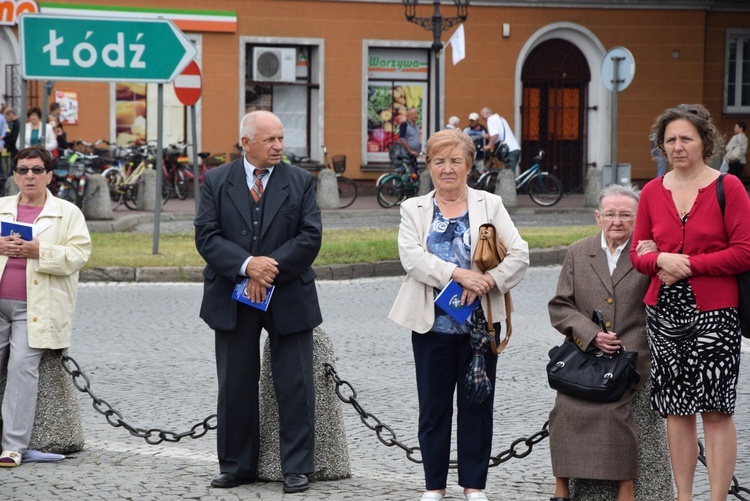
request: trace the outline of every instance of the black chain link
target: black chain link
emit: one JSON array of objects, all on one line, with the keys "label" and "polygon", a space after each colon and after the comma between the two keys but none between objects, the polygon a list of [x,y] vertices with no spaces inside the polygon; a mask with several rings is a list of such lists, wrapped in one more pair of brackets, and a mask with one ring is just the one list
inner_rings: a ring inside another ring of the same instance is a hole
[{"label": "black chain link", "polygon": [[133,436],[144,439],[148,444],[155,445],[165,442],[177,442],[186,437],[194,439],[202,437],[210,430],[216,429],[217,425],[209,422],[216,417],[216,414],[211,415],[195,425],[187,432],[177,433],[156,428],[148,429],[136,428],[124,421],[123,416],[106,401],[97,397],[91,389],[89,379],[74,359],[62,351],[61,356],[62,366],[67,373],[72,376],[74,385],[80,392],[89,394],[93,401],[93,408],[105,417],[108,423],[114,427],[123,427]]},{"label": "black chain link", "polygon": [[[92,407],[105,417],[108,423],[114,427],[123,427],[133,436],[144,439],[150,445],[157,445],[163,442],[177,442],[186,437],[196,439],[205,435],[208,431],[216,429],[217,425],[209,422],[217,417],[214,413],[196,424],[187,432],[177,433],[156,428],[148,429],[136,428],[125,422],[120,412],[116,410],[106,401],[97,397],[90,387],[90,380],[74,359],[61,351],[61,360],[63,368],[72,378],[74,386],[81,392],[89,394],[93,401]],[[397,439],[396,433],[387,425],[383,423],[374,415],[366,411],[357,400],[357,392],[349,382],[341,379],[333,366],[325,362],[325,372],[336,384],[335,393],[341,401],[352,406],[359,415],[362,422],[366,427],[375,432],[379,441],[389,447],[397,446],[405,452],[407,459],[420,465],[423,461],[414,455],[420,451],[420,447],[409,447]],[[522,437],[513,441],[508,449],[495,456],[491,456],[489,467],[497,466],[513,458],[520,459],[527,457],[532,451],[533,447],[549,436],[547,420],[541,430],[528,437]],[[744,497],[742,493],[750,495],[750,490],[739,485],[738,479],[734,476],[728,493],[743,501],[750,501],[750,497]],[[699,461],[706,467],[704,445],[699,441]],[[457,460],[450,460],[449,468],[457,468]],[[348,389],[349,396],[345,396],[342,391],[343,386]],[[522,451],[516,450],[521,445],[526,446]]]},{"label": "black chain link", "polygon": [[[421,464],[422,460],[414,456],[420,451],[420,447],[409,447],[397,439],[395,432],[388,426],[381,422],[377,417],[366,411],[357,400],[357,392],[350,383],[340,378],[332,364],[324,363],[326,375],[333,380],[336,385],[336,394],[342,402],[349,404],[357,411],[363,424],[375,433],[380,442],[389,447],[396,446],[403,450],[406,454],[407,459],[415,463]],[[497,456],[491,456],[489,467],[497,466],[513,458],[524,458],[530,454],[533,447],[549,435],[547,428],[549,423],[545,423],[540,431],[528,438],[524,437],[516,440],[511,444],[510,448],[502,452]],[[449,468],[457,468],[457,460],[450,460]],[[342,392],[342,387],[346,387],[349,396],[345,396]],[[515,450],[522,444],[526,447],[521,451]],[[389,438],[384,438],[384,431],[388,434]],[[370,424],[371,420],[375,424]]]}]

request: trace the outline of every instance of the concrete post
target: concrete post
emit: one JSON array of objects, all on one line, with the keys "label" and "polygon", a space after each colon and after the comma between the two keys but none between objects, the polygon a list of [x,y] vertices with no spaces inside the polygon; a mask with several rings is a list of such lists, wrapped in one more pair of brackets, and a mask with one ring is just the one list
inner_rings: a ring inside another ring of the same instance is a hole
[{"label": "concrete post", "polygon": [[82,207],[83,214],[87,220],[109,220],[113,219],[112,206],[107,180],[100,174],[95,174],[87,176],[87,184]]},{"label": "concrete post", "polygon": [[[146,211],[154,211],[156,206],[157,197],[155,192],[156,188],[156,171],[152,169],[146,169],[137,181],[138,191],[136,206],[137,210]],[[159,193],[158,202],[161,203],[161,196]]]},{"label": "concrete post", "polygon": [[[46,350],[42,357],[39,368],[39,385],[35,418],[28,449],[46,452],[65,454],[82,450],[84,445],[84,438],[81,413],[75,387],[70,376],[61,365],[60,350]],[[4,393],[6,381],[6,367],[3,366],[0,377],[0,404]]]},{"label": "concrete post", "polygon": [[602,177],[603,173],[601,168],[595,167],[589,167],[587,173],[585,190],[584,191],[584,207],[598,208],[598,196],[602,189],[602,184],[603,182]]},{"label": "concrete post", "polygon": [[340,203],[336,176],[333,170],[327,168],[320,171],[317,181],[317,189],[316,200],[320,209],[340,209]]},{"label": "concrete post", "polygon": [[[316,394],[315,407],[315,428],[314,473],[310,476],[310,480],[333,480],[351,477],[351,472],[341,403],[335,392],[335,383],[325,375],[324,363],[336,364],[331,338],[320,328],[315,328],[313,335],[313,362]],[[267,339],[263,351],[260,385],[260,454],[256,478],[260,480],[283,481],[279,451],[279,433],[278,406],[275,396],[271,370],[270,345]]]},{"label": "concrete post", "polygon": [[502,196],[503,204],[506,208],[514,208],[518,206],[518,200],[514,173],[505,167],[498,172],[497,182],[495,186],[495,194]]}]

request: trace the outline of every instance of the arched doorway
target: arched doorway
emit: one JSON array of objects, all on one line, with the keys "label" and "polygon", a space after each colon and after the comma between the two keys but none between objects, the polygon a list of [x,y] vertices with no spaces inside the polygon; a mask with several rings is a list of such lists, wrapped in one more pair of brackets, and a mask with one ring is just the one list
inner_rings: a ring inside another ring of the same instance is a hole
[{"label": "arched doorway", "polygon": [[17,41],[10,27],[6,26],[0,26],[0,101],[7,106],[14,107],[18,111],[20,103],[22,81],[17,56],[19,50]]},{"label": "arched doorway", "polygon": [[541,148],[546,153],[546,170],[556,175],[562,181],[565,192],[579,192],[583,190],[586,165],[588,88],[591,77],[589,66],[583,53],[571,42],[556,37],[542,42],[532,50],[524,62],[521,74],[522,92],[521,120],[522,124],[522,158],[531,160]]}]

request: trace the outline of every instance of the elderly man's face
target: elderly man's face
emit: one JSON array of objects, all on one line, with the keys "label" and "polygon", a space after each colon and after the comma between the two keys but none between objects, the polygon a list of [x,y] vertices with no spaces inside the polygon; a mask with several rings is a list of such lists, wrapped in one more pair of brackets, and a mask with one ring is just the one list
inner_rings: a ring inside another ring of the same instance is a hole
[{"label": "elderly man's face", "polygon": [[603,199],[599,210],[595,211],[595,215],[597,223],[602,230],[607,243],[615,247],[622,245],[631,237],[633,232],[637,207],[636,201],[631,197],[623,195],[612,195]]}]

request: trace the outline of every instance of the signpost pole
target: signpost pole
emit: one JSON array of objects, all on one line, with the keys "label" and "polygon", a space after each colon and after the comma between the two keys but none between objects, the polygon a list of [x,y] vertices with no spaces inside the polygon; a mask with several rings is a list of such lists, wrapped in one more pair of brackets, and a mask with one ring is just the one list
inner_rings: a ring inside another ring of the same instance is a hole
[{"label": "signpost pole", "polygon": [[194,185],[194,197],[196,214],[198,214],[200,199],[200,177],[201,167],[198,162],[198,149],[197,134],[196,111],[196,105],[190,106],[191,132],[192,136],[193,152]]},{"label": "signpost pole", "polygon": [[620,57],[612,56],[613,67],[612,88],[612,98],[611,131],[611,162],[613,178],[613,183],[619,183],[617,157],[617,128],[618,106],[618,71],[619,61],[624,59]]},{"label": "signpost pole", "polygon": [[157,141],[156,164],[156,183],[154,227],[153,236],[153,250],[152,254],[158,254],[161,212],[162,200],[161,201],[162,183],[163,149],[162,143],[163,139],[163,84],[159,82],[157,93]]},{"label": "signpost pole", "polygon": [[21,100],[19,108],[19,116],[18,120],[20,120],[19,135],[19,150],[24,148],[26,146],[25,141],[26,116],[27,110],[27,106],[28,84],[27,80],[22,78],[21,93]]}]

